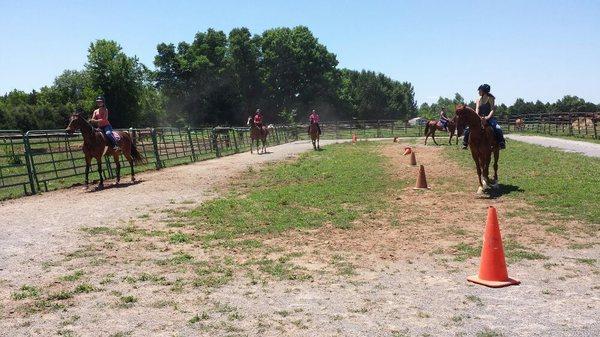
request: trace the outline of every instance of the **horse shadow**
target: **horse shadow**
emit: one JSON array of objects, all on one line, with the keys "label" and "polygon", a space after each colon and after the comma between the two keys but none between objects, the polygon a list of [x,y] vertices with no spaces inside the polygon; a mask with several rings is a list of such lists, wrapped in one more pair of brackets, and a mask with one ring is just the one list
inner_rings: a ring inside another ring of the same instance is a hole
[{"label": "horse shadow", "polygon": [[524,192],[524,190],[518,186],[508,184],[504,184],[500,183],[498,187],[499,188],[491,189],[487,191],[486,195],[488,199],[496,199],[503,196],[508,195],[514,192]]},{"label": "horse shadow", "polygon": [[99,192],[104,190],[117,189],[124,188],[136,185],[144,182],[145,181],[139,179],[135,181],[121,182],[118,184],[113,183],[105,184],[103,188],[99,189],[98,188],[97,186],[92,188],[90,188],[85,192],[88,193],[92,193]]},{"label": "horse shadow", "polygon": [[267,151],[259,153],[257,154],[260,155],[266,155],[274,153],[272,152],[267,150]]}]

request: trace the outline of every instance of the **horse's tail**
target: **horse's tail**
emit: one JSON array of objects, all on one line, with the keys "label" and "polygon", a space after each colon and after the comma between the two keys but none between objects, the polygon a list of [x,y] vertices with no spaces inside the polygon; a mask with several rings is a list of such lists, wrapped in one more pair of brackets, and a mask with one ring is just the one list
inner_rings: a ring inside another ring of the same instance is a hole
[{"label": "horse's tail", "polygon": [[136,144],[135,139],[132,134],[130,136],[131,152],[131,156],[135,164],[146,164],[147,162],[146,158],[141,154],[137,148]]},{"label": "horse's tail", "polygon": [[425,126],[424,132],[424,136],[426,136],[429,132],[430,124],[428,121]]}]

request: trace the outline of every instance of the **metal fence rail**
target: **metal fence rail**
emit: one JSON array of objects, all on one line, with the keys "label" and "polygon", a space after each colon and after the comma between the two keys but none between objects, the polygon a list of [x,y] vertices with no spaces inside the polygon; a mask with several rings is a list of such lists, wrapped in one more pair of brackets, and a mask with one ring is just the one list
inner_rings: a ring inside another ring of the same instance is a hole
[{"label": "metal fence rail", "polygon": [[[528,132],[562,136],[571,136],[585,138],[600,139],[600,112],[553,112],[542,114],[525,114],[518,116],[513,116],[505,119],[506,128],[508,132]],[[522,123],[517,125],[517,119],[521,119]]]},{"label": "metal fence rail", "polygon": [[[71,186],[82,182],[85,171],[85,160],[83,152],[83,137],[77,133],[70,135],[63,130],[34,130],[23,133],[18,130],[0,131],[0,200],[25,195]],[[118,130],[129,132],[133,139],[138,150],[145,158],[147,163],[135,167],[136,172],[156,169],[229,155],[250,150],[250,127],[184,128],[158,127],[156,128],[126,129]],[[350,139],[354,133],[360,138],[373,138],[422,135],[422,126],[412,127],[403,122],[389,120],[371,121],[354,121],[321,122],[322,139]],[[281,144],[301,139],[308,140],[308,124],[269,127],[268,145]],[[116,177],[116,164],[112,156],[103,156],[103,173],[106,178]],[[119,156],[122,176],[130,173],[129,164],[124,157]],[[93,158],[90,173],[90,179],[98,179],[97,166]]]},{"label": "metal fence rail", "polygon": [[[85,171],[85,158],[82,150],[83,138],[81,134],[67,134],[62,130],[32,130],[24,134],[20,131],[6,130],[0,132],[0,200],[74,185],[82,182]],[[131,129],[119,130],[130,133],[138,150],[146,159],[146,163],[135,167],[136,172],[166,167],[219,157],[246,151],[250,148],[250,128],[196,128],[198,129],[160,127],[160,128]],[[292,134],[295,129],[285,126],[275,126],[267,139],[272,146],[297,139]],[[116,165],[112,156],[103,156],[103,173],[106,178],[116,177]],[[124,157],[119,157],[122,175],[130,174],[129,164]],[[93,158],[90,172],[92,179],[98,179],[97,166]]]}]

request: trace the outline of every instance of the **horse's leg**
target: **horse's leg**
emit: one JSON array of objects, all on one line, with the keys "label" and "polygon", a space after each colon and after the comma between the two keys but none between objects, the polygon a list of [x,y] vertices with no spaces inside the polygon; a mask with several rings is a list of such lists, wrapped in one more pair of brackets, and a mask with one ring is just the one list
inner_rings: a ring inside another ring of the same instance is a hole
[{"label": "horse's leg", "polygon": [[317,149],[320,150],[320,137],[318,134],[317,139]]},{"label": "horse's leg", "polygon": [[124,151],[123,153],[130,166],[131,180],[133,183],[135,180],[134,164],[135,164],[130,152],[128,151]]},{"label": "horse's leg", "polygon": [[434,142],[435,145],[440,145],[436,142],[435,137],[435,133],[436,129],[434,128],[432,128],[431,137]]},{"label": "horse's leg", "polygon": [[119,184],[120,182],[120,158],[119,154],[115,152],[114,154],[113,152],[113,158],[115,163],[116,173],[116,182],[114,183]]},{"label": "horse's leg", "polygon": [[499,149],[497,146],[494,150],[494,162],[493,166],[494,170],[494,186],[497,187],[498,185],[498,165],[499,153]]},{"label": "horse's leg", "polygon": [[471,151],[472,157],[476,164],[476,168],[477,172],[479,185],[478,189],[477,194],[479,194],[483,193],[483,186],[481,176],[481,168],[479,158],[477,152],[476,154],[476,149],[471,149]]},{"label": "horse's leg", "polygon": [[423,145],[427,145],[427,141],[429,136],[430,136],[430,132],[428,132],[426,133],[425,144]]},{"label": "horse's leg", "polygon": [[89,181],[89,174],[91,163],[91,161],[92,157],[86,153],[85,156],[86,167],[85,168],[85,189],[89,188],[88,187]]},{"label": "horse's leg", "polygon": [[98,155],[100,156],[96,157],[97,164],[99,177],[100,181],[98,187],[97,185],[97,189],[102,189],[104,186],[104,181],[102,171],[102,155]]},{"label": "horse's leg", "polygon": [[451,145],[451,141],[454,135],[454,130],[450,131],[449,129],[450,138],[449,136],[449,145]]}]

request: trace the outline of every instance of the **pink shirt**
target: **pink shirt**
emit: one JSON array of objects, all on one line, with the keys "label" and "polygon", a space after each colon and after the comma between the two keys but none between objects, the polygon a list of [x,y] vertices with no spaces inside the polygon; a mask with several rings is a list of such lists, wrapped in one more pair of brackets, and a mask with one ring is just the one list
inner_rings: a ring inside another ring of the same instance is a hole
[{"label": "pink shirt", "polygon": [[310,122],[313,123],[318,123],[320,122],[320,118],[318,114],[314,113],[312,113],[309,117]]},{"label": "pink shirt", "polygon": [[96,109],[91,118],[98,121],[98,127],[102,128],[110,124],[108,120],[108,110],[105,108],[101,109]]},{"label": "pink shirt", "polygon": [[254,117],[254,123],[257,124],[262,124],[262,115],[260,114],[256,114]]}]

